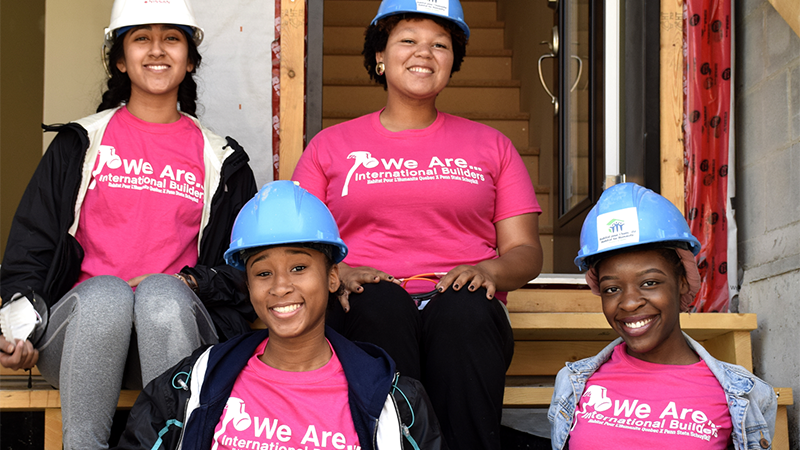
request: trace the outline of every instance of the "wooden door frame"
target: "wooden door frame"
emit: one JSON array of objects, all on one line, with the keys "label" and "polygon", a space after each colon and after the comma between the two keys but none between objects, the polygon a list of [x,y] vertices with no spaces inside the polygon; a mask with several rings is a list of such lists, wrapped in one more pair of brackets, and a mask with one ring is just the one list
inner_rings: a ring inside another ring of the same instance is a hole
[{"label": "wooden door frame", "polygon": [[683,79],[684,64],[683,47],[683,0],[661,0],[660,29],[660,104],[659,108],[660,118],[661,168],[660,194],[670,200],[683,213],[685,209],[684,189],[685,185],[683,120],[684,110]]}]

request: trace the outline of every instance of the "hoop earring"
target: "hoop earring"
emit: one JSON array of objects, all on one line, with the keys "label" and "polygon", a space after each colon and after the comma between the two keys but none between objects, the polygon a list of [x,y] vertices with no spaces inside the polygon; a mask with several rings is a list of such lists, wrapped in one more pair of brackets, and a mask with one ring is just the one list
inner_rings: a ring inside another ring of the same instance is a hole
[{"label": "hoop earring", "polygon": [[375,69],[377,75],[380,76],[384,75],[385,71],[385,64],[382,62],[378,62]]}]

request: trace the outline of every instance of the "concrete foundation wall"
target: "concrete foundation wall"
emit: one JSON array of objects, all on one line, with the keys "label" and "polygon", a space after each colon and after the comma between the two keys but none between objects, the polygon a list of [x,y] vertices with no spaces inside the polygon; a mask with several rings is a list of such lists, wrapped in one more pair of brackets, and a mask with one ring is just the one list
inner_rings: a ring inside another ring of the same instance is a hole
[{"label": "concrete foundation wall", "polygon": [[[757,313],[759,326],[753,334],[754,372],[773,385],[792,388],[800,393],[800,264],[800,39],[766,0],[734,0],[736,19],[736,59],[735,84],[737,179],[736,212],[739,227],[740,311]],[[792,448],[800,448],[800,426],[799,403],[796,399],[794,406],[789,408],[789,429]]]}]

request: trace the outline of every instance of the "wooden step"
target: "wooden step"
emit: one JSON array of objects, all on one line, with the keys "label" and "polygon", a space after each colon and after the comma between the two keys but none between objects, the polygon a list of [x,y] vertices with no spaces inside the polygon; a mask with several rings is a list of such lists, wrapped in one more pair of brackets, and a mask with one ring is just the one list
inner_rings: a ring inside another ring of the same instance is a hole
[{"label": "wooden step", "polygon": [[[511,80],[511,58],[507,56],[466,56],[459,72],[454,73],[452,77],[453,81],[462,79],[473,80]],[[323,73],[324,79],[341,79],[356,78],[370,80],[369,76],[363,64],[363,55],[324,55],[323,60]]]},{"label": "wooden step", "polygon": [[[539,312],[535,313],[526,312],[511,314],[511,320],[516,340],[557,341],[589,341],[594,340],[609,341],[617,337],[602,313],[582,312],[555,313]],[[756,314],[712,313],[681,313],[680,317],[682,330],[700,342],[717,337],[734,329],[749,332],[757,328]]]},{"label": "wooden step", "polygon": [[[347,27],[325,26],[323,30],[324,35],[323,44],[323,53],[328,54],[332,51],[340,52],[345,51],[351,53],[359,53],[363,50],[364,40],[364,27]],[[467,46],[468,50],[499,50],[503,49],[504,43],[504,30],[501,28],[471,28],[471,37]]]},{"label": "wooden step", "polygon": [[[504,79],[451,79],[446,87],[475,87],[498,88],[520,88],[520,80]],[[367,78],[328,78],[327,75],[324,79],[324,86],[371,86],[369,87],[379,86],[373,81]]]},{"label": "wooden step", "polygon": [[[513,57],[513,51],[508,49],[470,49],[468,44],[467,49],[466,56],[489,57]],[[324,55],[349,55],[353,56],[357,55],[361,55],[362,49],[361,47],[350,46],[342,48],[338,47],[329,48],[324,51]]]},{"label": "wooden step", "polygon": [[[472,113],[519,114],[519,88],[505,87],[461,87],[455,86],[444,89],[439,95],[436,108],[454,114]],[[323,117],[330,117],[329,112],[334,111],[341,113],[351,113],[356,116],[365,112],[377,111],[386,105],[386,93],[381,86],[323,86]]]},{"label": "wooden step", "polygon": [[[527,147],[529,142],[528,138],[529,122],[527,118],[509,119],[483,119],[484,115],[463,113],[455,114],[493,127],[508,137],[512,142],[516,148],[523,148]],[[322,127],[325,128],[380,109],[380,107],[372,111],[364,111],[357,113],[325,112],[323,116]]]}]

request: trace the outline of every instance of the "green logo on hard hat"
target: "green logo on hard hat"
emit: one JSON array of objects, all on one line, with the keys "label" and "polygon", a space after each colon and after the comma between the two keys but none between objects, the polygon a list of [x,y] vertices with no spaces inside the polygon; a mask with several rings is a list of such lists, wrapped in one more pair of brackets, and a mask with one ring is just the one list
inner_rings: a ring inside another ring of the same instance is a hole
[{"label": "green logo on hard hat", "polygon": [[624,220],[618,219],[613,219],[607,223],[608,228],[609,226],[609,231],[610,233],[621,232],[625,223]]}]

